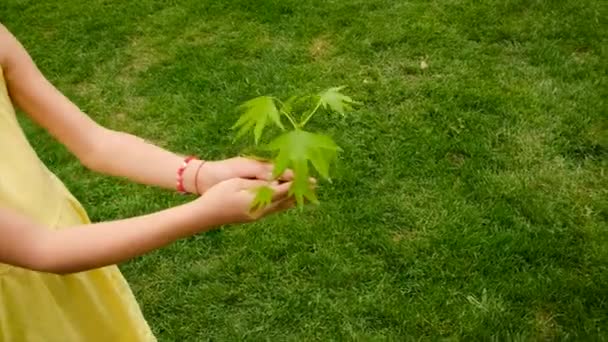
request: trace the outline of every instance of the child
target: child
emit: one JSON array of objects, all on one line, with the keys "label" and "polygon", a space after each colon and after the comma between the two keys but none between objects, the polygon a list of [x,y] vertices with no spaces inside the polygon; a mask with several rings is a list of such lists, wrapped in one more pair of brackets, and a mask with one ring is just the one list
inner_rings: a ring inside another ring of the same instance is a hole
[{"label": "child", "polygon": [[[147,143],[136,137],[101,127],[84,114],[45,79],[20,43],[4,26],[0,25],[0,341],[155,341],[127,284],[115,264],[169,244],[173,241],[225,224],[247,222],[293,206],[293,198],[288,196],[291,174],[283,175],[287,182],[271,184],[275,191],[274,201],[268,206],[252,214],[248,210],[254,195],[250,190],[268,182],[273,165],[241,158],[214,162],[182,157]],[[123,220],[91,224],[83,208],[64,186],[41,162],[27,141],[15,117],[13,102],[74,153],[83,164],[94,171],[125,177],[137,182],[202,195],[190,203],[148,215]]]}]

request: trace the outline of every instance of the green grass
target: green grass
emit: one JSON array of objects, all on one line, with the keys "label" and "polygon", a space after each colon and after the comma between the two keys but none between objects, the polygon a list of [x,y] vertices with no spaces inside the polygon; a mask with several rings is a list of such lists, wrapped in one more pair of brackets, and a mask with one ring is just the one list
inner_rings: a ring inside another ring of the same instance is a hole
[{"label": "green grass", "polygon": [[[333,184],[321,184],[321,206],[284,214],[246,227],[228,228],[175,243],[169,247],[121,265],[160,341],[239,340],[402,340],[406,339],[503,340],[605,340],[608,335],[608,77],[608,10],[605,2],[589,0],[422,1],[360,0],[312,1],[281,0],[189,1],[49,1],[7,0],[0,2],[0,19],[21,39],[46,75],[85,111],[102,124],[135,133],[174,151],[194,153],[209,159],[237,155],[243,146],[233,146],[229,129],[237,117],[234,106],[257,95],[271,94],[283,97],[295,91],[315,92],[333,85],[345,85],[366,106],[344,119],[318,119],[316,128],[332,134],[343,149]],[[45,162],[65,181],[96,221],[146,214],[185,201],[179,196],[86,172],[64,149],[25,119],[27,134]]]}]

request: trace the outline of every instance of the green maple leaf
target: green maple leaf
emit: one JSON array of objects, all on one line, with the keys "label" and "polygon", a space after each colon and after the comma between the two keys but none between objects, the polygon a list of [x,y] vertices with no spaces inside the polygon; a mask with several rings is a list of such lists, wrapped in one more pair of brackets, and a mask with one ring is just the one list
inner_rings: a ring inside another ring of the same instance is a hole
[{"label": "green maple leaf", "polygon": [[319,104],[323,106],[324,110],[328,107],[337,112],[343,115],[346,111],[350,111],[352,109],[352,105],[361,103],[355,101],[350,97],[339,92],[346,87],[343,86],[339,87],[333,87],[326,90],[322,92],[318,95],[319,99]]},{"label": "green maple leaf", "polygon": [[267,124],[269,119],[278,127],[283,130],[284,127],[280,119],[280,114],[272,97],[265,96],[261,96],[248,101],[238,107],[243,112],[238,121],[234,124],[233,129],[239,129],[236,135],[236,139],[241,137],[253,128],[255,143],[258,143]]},{"label": "green maple leaf", "polygon": [[268,149],[272,151],[279,151],[274,161],[275,165],[272,176],[277,177],[282,174],[287,168],[291,168],[294,172],[295,176],[289,194],[294,196],[299,206],[303,205],[305,199],[314,203],[319,203],[310,182],[309,162],[315,168],[322,177],[329,179],[329,169],[331,162],[335,160],[338,152],[342,151],[329,136],[307,132],[300,129],[297,129],[281,135],[268,144]]},{"label": "green maple leaf", "polygon": [[254,190],[256,195],[250,206],[250,210],[253,211],[264,208],[272,203],[273,193],[274,195],[274,190],[267,186],[263,186]]}]

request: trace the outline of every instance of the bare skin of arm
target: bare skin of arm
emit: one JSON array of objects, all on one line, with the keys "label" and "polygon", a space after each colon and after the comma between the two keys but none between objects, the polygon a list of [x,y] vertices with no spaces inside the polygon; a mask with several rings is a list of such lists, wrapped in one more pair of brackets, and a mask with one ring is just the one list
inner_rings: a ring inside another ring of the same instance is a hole
[{"label": "bare skin of arm", "polygon": [[[200,170],[199,189],[194,189],[196,164],[186,169],[184,184],[187,191],[205,193],[201,197],[187,204],[148,215],[122,220],[72,227],[56,231],[40,225],[8,208],[0,208],[0,262],[39,271],[63,274],[87,270],[121,262],[166,245],[178,239],[211,229],[220,225],[253,221],[267,215],[293,206],[293,199],[288,196],[289,182],[271,185],[275,191],[273,202],[268,206],[252,213],[249,208],[254,196],[252,190],[266,184],[273,165],[243,158],[234,158],[229,160],[205,163]],[[101,173],[128,178],[137,182],[175,190],[175,173],[183,161],[183,157],[148,143],[132,135],[107,129],[97,124],[61,93],[43,76],[21,44],[4,26],[0,25],[0,61],[12,101],[71,151],[86,166]],[[289,172],[284,176],[288,181],[291,176]]]},{"label": "bare skin of arm", "polygon": [[[127,178],[135,182],[162,187],[168,189],[176,189],[175,173],[184,160],[184,156],[165,150],[131,134],[108,129],[101,126],[84,113],[48,81],[37,67],[23,46],[5,27],[0,24],[0,65],[2,65],[12,101],[37,123],[63,144],[88,168],[99,173]],[[199,161],[187,168],[184,177],[184,185],[187,191],[193,193],[201,193],[220,181],[236,177],[254,179],[269,179],[272,169],[271,164],[244,158],[234,158],[226,160],[206,162],[199,171],[199,189],[194,188],[195,176]],[[291,179],[291,173],[287,172],[284,178]]]},{"label": "bare skin of arm", "polygon": [[0,262],[37,271],[61,274],[73,273],[119,263],[166,245],[176,240],[209,230],[220,225],[250,222],[272,213],[293,207],[293,199],[287,196],[290,183],[277,184],[273,185],[275,192],[272,204],[253,213],[248,210],[255,195],[251,190],[268,182],[257,180],[248,180],[236,178],[218,183],[202,196],[190,203],[148,215],[128,219],[71,227],[59,230],[51,230],[11,210],[0,207]]}]

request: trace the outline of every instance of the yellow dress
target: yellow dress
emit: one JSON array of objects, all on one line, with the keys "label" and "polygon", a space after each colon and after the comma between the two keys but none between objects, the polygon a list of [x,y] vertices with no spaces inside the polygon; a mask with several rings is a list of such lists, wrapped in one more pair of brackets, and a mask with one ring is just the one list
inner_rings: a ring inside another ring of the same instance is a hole
[{"label": "yellow dress", "polygon": [[[65,276],[36,272],[0,263],[0,342],[43,341],[80,342],[101,341],[105,342],[128,341],[156,341],[128,285],[116,266],[112,266]],[[41,162],[27,140],[16,119],[1,68],[0,69],[0,205],[25,215],[51,229],[62,229],[72,226],[91,223],[86,213],[80,204],[65,187]]]}]

